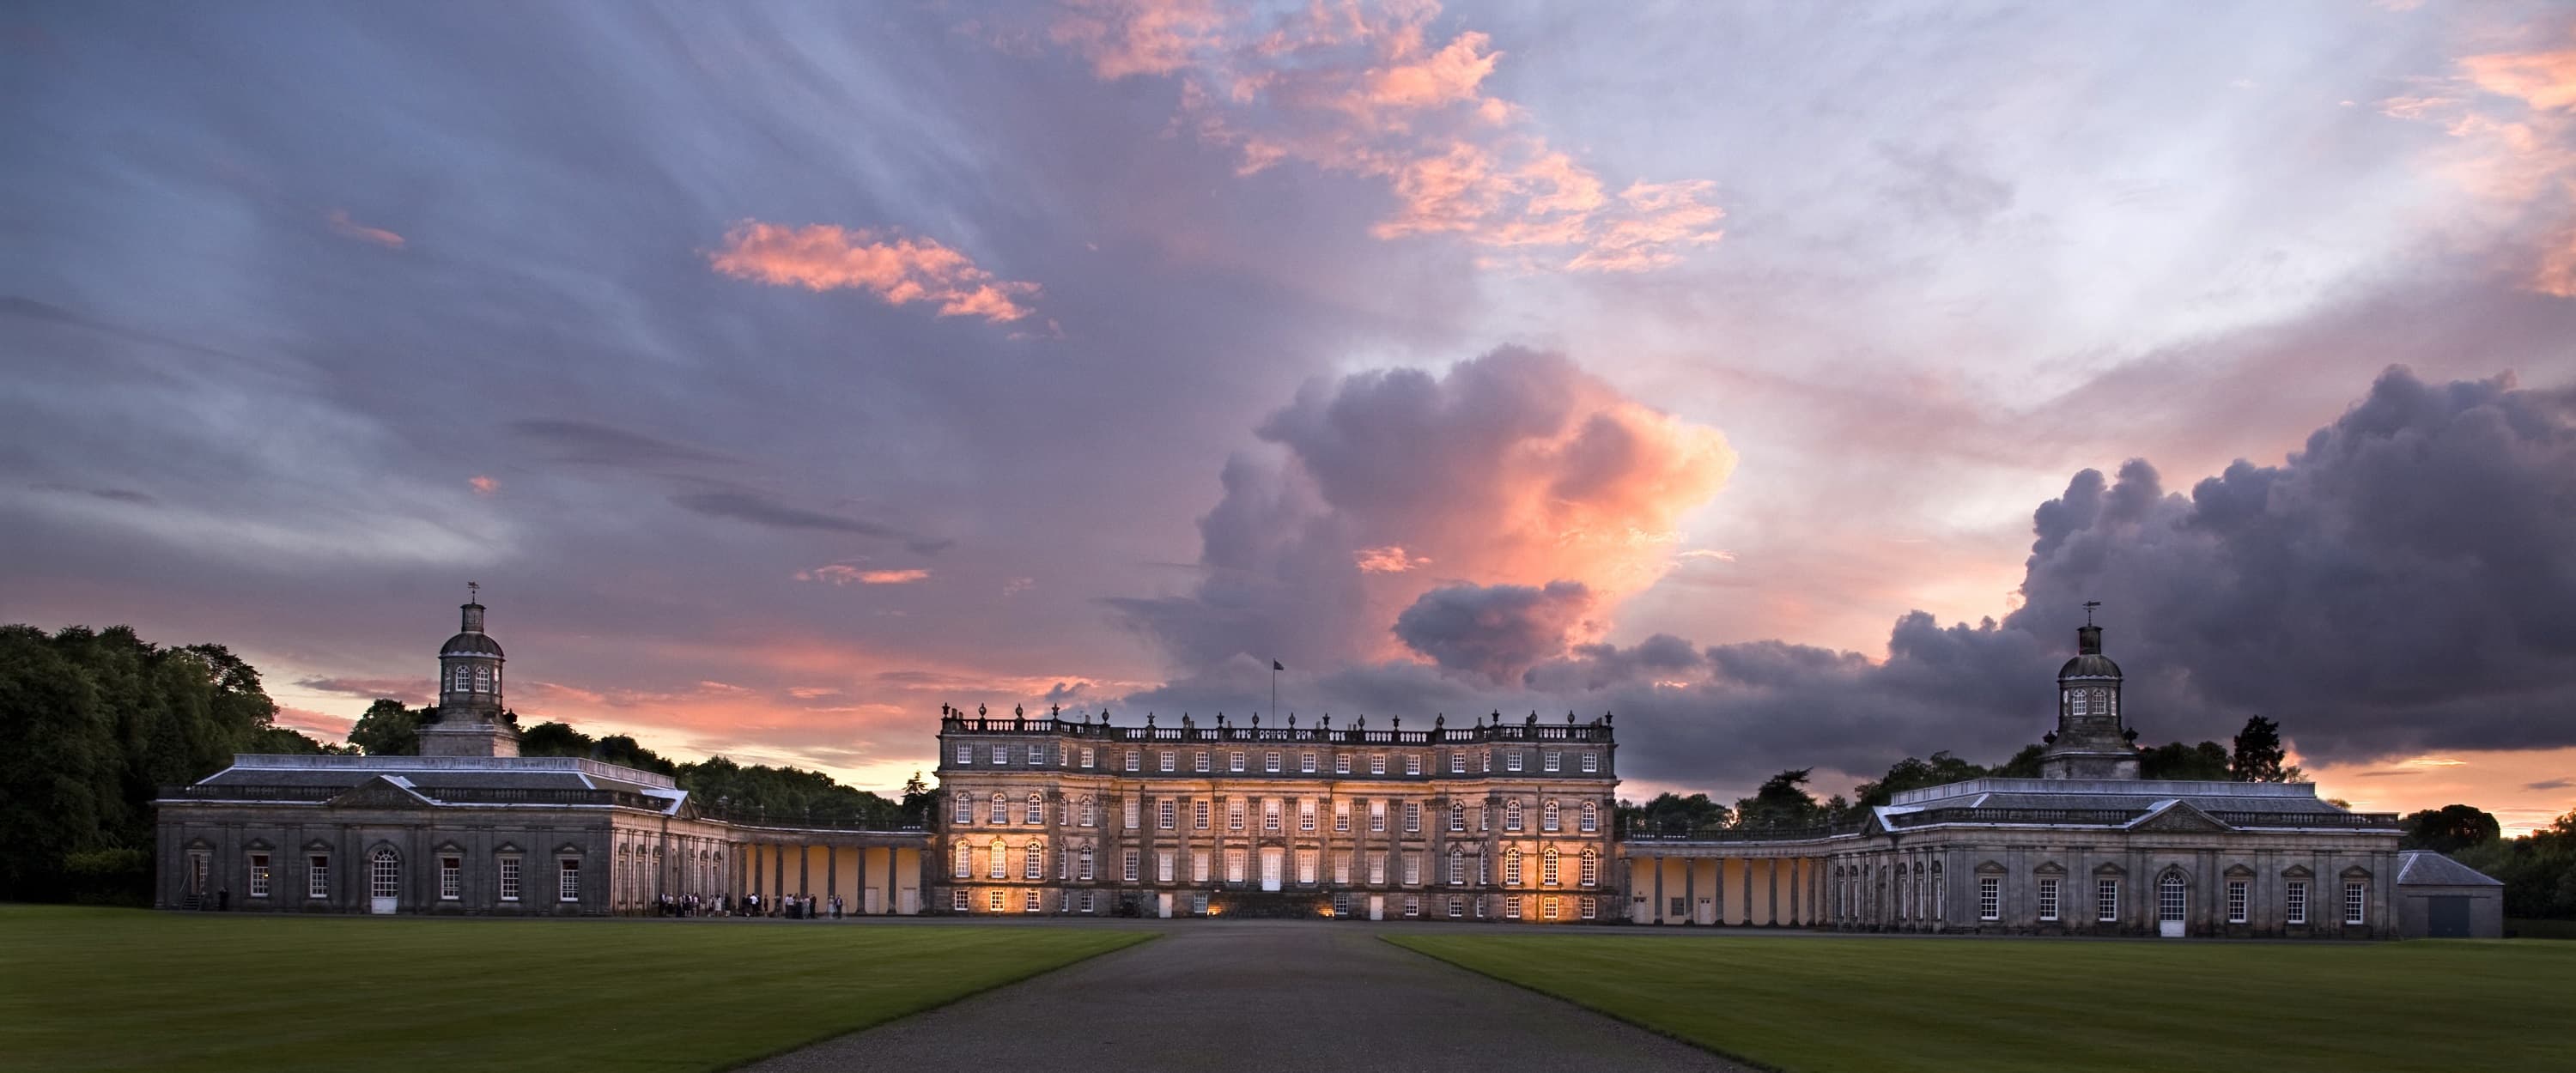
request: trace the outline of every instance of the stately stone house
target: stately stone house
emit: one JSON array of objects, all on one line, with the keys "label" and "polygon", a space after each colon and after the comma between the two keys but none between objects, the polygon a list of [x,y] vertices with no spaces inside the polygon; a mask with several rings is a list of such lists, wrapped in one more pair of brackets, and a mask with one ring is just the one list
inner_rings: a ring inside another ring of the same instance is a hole
[{"label": "stately stone house", "polygon": [[2312,784],[2142,780],[2122,706],[2123,676],[2089,623],[2057,678],[2058,712],[2037,779],[1988,778],[1904,792],[1851,828],[1805,832],[1721,832],[1669,837],[1613,830],[1618,767],[1612,719],[1478,718],[1465,728],[1260,721],[1115,725],[1104,716],[995,716],[943,707],[938,732],[941,804],[933,831],[870,831],[749,823],[713,814],[663,775],[586,759],[522,756],[504,698],[504,655],[475,600],[439,653],[439,702],[418,756],[250,756],[159,799],[158,905],[259,911],[583,915],[650,912],[664,896],[840,895],[849,912],[1157,916],[1283,915],[1576,924],[1747,925],[1904,932],[2305,938],[2498,933],[2495,882],[2437,855],[2399,854],[2396,816],[2355,813],[2319,798]]},{"label": "stately stone house", "polygon": [[581,758],[518,756],[518,732],[504,713],[503,649],[484,629],[485,608],[474,600],[463,606],[462,629],[440,647],[439,701],[416,756],[237,756],[231,766],[192,785],[164,788],[157,805],[157,906],[281,912],[593,915],[651,912],[664,895],[841,894],[852,912],[918,911],[925,834],[757,826],[712,819],[665,775]]},{"label": "stately stone house", "polygon": [[1575,922],[1617,917],[1612,814],[1617,776],[1612,720],[1478,720],[1471,727],[1403,730],[1400,718],[1377,730],[1356,719],[1348,725],[1213,721],[1118,727],[1101,718],[999,717],[948,710],[941,719],[939,776],[946,803],[932,897],[950,912],[1181,915],[1266,914]]}]

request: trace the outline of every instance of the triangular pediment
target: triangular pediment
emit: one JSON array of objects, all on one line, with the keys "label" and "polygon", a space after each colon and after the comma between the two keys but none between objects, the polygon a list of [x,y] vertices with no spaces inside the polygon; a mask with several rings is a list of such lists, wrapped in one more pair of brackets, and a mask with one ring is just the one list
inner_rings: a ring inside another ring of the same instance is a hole
[{"label": "triangular pediment", "polygon": [[2234,830],[2186,801],[2175,800],[2126,825],[2128,830],[2144,832],[2223,832]]},{"label": "triangular pediment", "polygon": [[378,775],[330,799],[328,806],[336,808],[424,809],[437,808],[437,804],[413,790],[386,776]]}]

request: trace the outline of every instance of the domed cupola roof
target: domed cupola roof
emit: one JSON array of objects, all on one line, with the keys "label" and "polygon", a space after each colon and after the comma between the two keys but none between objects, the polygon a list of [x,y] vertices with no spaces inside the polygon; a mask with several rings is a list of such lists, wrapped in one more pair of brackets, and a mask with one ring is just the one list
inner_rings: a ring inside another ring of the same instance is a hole
[{"label": "domed cupola roof", "polygon": [[2101,628],[2089,624],[2079,629],[2079,653],[2063,665],[2058,676],[2061,680],[2078,678],[2097,679],[2120,679],[2123,675],[2118,665],[2101,652]]},{"label": "domed cupola roof", "polygon": [[476,632],[459,632],[441,645],[440,656],[475,655],[498,657],[505,656],[502,647],[486,633]]}]

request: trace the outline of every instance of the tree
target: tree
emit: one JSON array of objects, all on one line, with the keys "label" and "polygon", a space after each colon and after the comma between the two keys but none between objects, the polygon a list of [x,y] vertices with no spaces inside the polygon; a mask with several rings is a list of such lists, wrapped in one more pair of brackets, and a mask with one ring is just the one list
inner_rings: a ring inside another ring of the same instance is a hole
[{"label": "tree", "polygon": [[1770,829],[1815,826],[1829,821],[1826,809],[1803,787],[1812,772],[1811,768],[1785,770],[1765,781],[1752,796],[1740,799],[1736,806],[1736,827],[1740,829]]},{"label": "tree", "polygon": [[2139,752],[2140,777],[2145,779],[2223,781],[2231,780],[2231,759],[2227,750],[2215,742],[2205,741],[2193,747],[2177,742]]},{"label": "tree", "polygon": [[2402,821],[2404,832],[2399,846],[2403,849],[2422,849],[2449,854],[2499,839],[2501,835],[2500,823],[2492,814],[2465,804],[2453,804],[2437,809],[2422,810],[2405,816]]},{"label": "tree", "polygon": [[1992,769],[1989,774],[1996,777],[2013,778],[2037,778],[2042,776],[2041,762],[2047,746],[2035,743],[2024,747],[2003,764]]},{"label": "tree", "polygon": [[1678,835],[1725,826],[1731,816],[1728,807],[1711,799],[1704,792],[1683,797],[1667,791],[1654,798],[1641,808],[1635,806],[1629,817],[1630,829],[1658,834]]},{"label": "tree", "polygon": [[915,770],[901,788],[900,808],[904,825],[928,828],[936,809],[936,794],[926,782],[921,771]]},{"label": "tree", "polygon": [[2277,782],[2294,781],[2302,774],[2297,767],[2285,767],[2286,751],[2276,723],[2255,714],[2234,738],[2228,776],[2240,782]]},{"label": "tree", "polygon": [[418,731],[428,714],[429,709],[409,710],[398,700],[380,698],[374,701],[353,725],[347,737],[348,742],[368,755],[417,755],[419,751]]},{"label": "tree", "polygon": [[1983,777],[1990,773],[1986,768],[1960,759],[1945,751],[1939,751],[1928,760],[1907,757],[1893,765],[1882,779],[1861,784],[1855,789],[1856,807],[1864,809],[1890,804],[1895,793]]},{"label": "tree", "polygon": [[359,751],[356,747],[323,742],[291,728],[270,726],[257,731],[244,751],[257,754],[312,755],[353,754]]}]

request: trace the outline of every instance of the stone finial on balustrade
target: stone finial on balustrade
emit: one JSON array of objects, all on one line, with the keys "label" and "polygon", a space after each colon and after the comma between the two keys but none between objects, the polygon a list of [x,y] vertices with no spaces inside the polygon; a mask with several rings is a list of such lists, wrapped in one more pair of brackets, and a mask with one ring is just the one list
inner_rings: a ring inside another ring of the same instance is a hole
[{"label": "stone finial on balustrade", "polygon": [[1156,713],[1149,711],[1146,727],[1150,728],[1154,727],[1156,723]]}]

